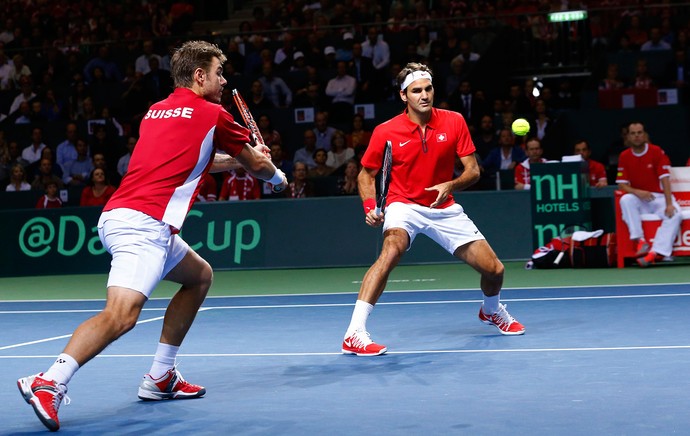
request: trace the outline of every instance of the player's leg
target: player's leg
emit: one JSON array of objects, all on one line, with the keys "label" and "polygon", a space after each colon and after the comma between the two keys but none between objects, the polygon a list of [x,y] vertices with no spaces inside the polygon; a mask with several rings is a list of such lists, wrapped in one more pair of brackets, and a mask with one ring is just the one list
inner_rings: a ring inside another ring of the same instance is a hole
[{"label": "player's leg", "polygon": [[506,305],[500,303],[500,292],[503,282],[504,266],[486,240],[481,239],[467,243],[457,248],[454,253],[455,257],[464,261],[481,274],[480,286],[484,296],[484,300],[479,312],[479,317],[482,322],[496,326],[503,335],[519,335],[524,334],[525,330],[524,326],[512,317],[506,310]]},{"label": "player's leg", "polygon": [[109,344],[135,326],[142,307],[161,277],[166,256],[167,245],[170,235],[168,226],[142,213],[125,209],[103,213],[99,225],[99,235],[104,246],[112,256],[111,269],[108,277],[106,306],[102,312],[86,321],[76,329],[64,351],[58,357],[48,371],[19,379],[18,386],[25,400],[32,405],[39,419],[51,430],[59,429],[58,412],[61,401],[66,398],[67,384],[78,369],[101,351]]},{"label": "player's leg", "polygon": [[682,216],[680,212],[680,207],[677,202],[673,200],[675,211],[674,215],[670,217],[666,216],[666,202],[663,195],[655,195],[655,198],[651,205],[653,211],[662,221],[656,232],[651,249],[646,255],[638,258],[637,262],[639,266],[646,267],[660,261],[666,256],[671,256],[673,249],[673,244],[678,232],[682,220]]},{"label": "player's leg", "polygon": [[165,313],[162,331],[150,371],[143,378],[139,388],[138,398],[145,400],[184,399],[202,397],[206,391],[204,387],[186,382],[175,367],[177,353],[205,298],[212,283],[213,275],[211,266],[185,243],[179,236],[175,235],[172,240],[165,269],[165,279],[181,284],[180,288],[171,300]]},{"label": "player's leg", "polygon": [[111,343],[134,327],[146,299],[139,291],[113,286],[108,288],[106,305],[102,312],[82,323],[74,332],[63,352],[58,357],[50,368],[46,372],[18,379],[18,387],[24,398],[34,409],[37,416],[46,427],[53,431],[60,429],[58,411],[63,399],[67,404],[70,400],[66,395],[69,381],[79,368],[97,355]]},{"label": "player's leg", "polygon": [[630,239],[635,245],[636,252],[635,257],[641,257],[646,255],[651,248],[649,243],[644,239],[644,235],[642,227],[641,213],[650,211],[643,210],[648,206],[638,197],[630,192],[622,196],[619,202],[621,209],[622,218],[628,228]]},{"label": "player's leg", "polygon": [[388,349],[384,346],[374,343],[370,338],[366,328],[366,322],[376,303],[384,291],[390,272],[395,268],[410,244],[410,238],[407,232],[400,228],[390,228],[384,232],[384,239],[381,253],[375,262],[365,274],[352,315],[350,323],[346,331],[342,347],[342,353],[370,356],[383,354]]}]

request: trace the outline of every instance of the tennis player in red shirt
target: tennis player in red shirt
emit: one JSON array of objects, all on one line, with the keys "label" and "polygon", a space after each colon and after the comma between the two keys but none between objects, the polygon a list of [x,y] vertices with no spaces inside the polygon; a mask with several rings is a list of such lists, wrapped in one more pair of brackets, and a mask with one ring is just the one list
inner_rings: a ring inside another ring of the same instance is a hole
[{"label": "tennis player in red shirt", "polygon": [[[637,263],[642,267],[646,267],[672,254],[673,243],[679,229],[682,218],[679,205],[672,194],[670,180],[670,160],[661,147],[647,142],[647,135],[642,122],[634,122],[628,125],[627,141],[630,146],[620,154],[616,182],[620,190],[625,192],[620,201],[622,217],[628,228],[631,240],[636,244]],[[662,222],[656,233],[651,247],[644,237],[641,218],[642,213],[655,214]]]},{"label": "tennis player in red shirt", "polygon": [[[112,258],[105,309],[79,326],[63,351],[46,372],[18,379],[18,388],[43,424],[52,431],[59,429],[58,408],[66,396],[68,382],[80,367],[97,355],[107,346],[135,326],[143,306],[158,283],[163,279],[179,283],[181,287],[171,300],[165,314],[162,331],[151,369],[142,379],[138,392],[139,399],[153,400],[196,398],[205,395],[205,388],[185,381],[175,367],[176,355],[211,285],[213,274],[210,265],[183,241],[179,233],[188,212],[198,195],[201,181],[208,171],[223,171],[241,166],[254,176],[271,183],[276,191],[287,187],[286,176],[271,163],[266,145],[251,143],[249,130],[239,125],[220,104],[222,91],[227,82],[222,73],[226,57],[216,45],[201,41],[188,41],[177,49],[170,60],[175,89],[169,97],[151,106],[140,125],[140,136],[121,184],[105,206],[98,224],[99,237]],[[97,390],[107,389],[99,379]]]},{"label": "tennis player in red shirt", "polygon": [[[363,356],[381,355],[387,351],[386,346],[374,343],[366,329],[366,321],[384,290],[389,275],[418,234],[425,234],[457,258],[467,263],[481,274],[480,285],[485,298],[478,317],[482,322],[496,326],[504,335],[522,335],[525,331],[524,326],[514,319],[499,300],[504,274],[504,267],[484,237],[459,204],[455,203],[452,193],[467,188],[478,181],[480,174],[479,167],[474,155],[475,149],[464,118],[455,112],[433,108],[434,90],[431,70],[421,63],[408,63],[397,76],[400,96],[407,106],[403,113],[379,125],[374,131],[368,147],[362,159],[363,168],[358,177],[360,195],[363,201],[366,223],[373,227],[383,226],[384,239],[381,254],[365,275],[342,346],[342,353]],[[390,185],[384,213],[376,214],[376,201],[375,178],[381,167],[385,141],[392,141],[393,146]],[[465,171],[453,180],[453,172],[456,155],[460,158]]]},{"label": "tennis player in red shirt", "polygon": [[578,154],[588,163],[588,177],[590,186],[597,188],[601,188],[607,186],[607,179],[606,170],[603,164],[591,159],[591,150],[586,140],[578,140],[574,145],[574,154]]}]

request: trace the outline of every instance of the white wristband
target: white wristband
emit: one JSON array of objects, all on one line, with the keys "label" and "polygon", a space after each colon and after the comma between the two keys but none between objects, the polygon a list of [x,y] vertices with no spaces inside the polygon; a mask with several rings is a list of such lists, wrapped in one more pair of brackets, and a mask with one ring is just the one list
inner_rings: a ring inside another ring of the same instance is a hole
[{"label": "white wristband", "polygon": [[273,185],[278,185],[282,184],[285,179],[285,175],[280,169],[276,169],[276,171],[270,180],[267,180],[267,182],[272,184]]}]

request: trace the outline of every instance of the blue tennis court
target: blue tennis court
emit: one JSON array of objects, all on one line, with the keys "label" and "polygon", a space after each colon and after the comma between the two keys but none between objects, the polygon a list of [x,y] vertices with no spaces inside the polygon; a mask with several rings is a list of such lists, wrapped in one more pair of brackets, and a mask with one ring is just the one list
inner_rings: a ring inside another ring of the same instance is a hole
[{"label": "blue tennis court", "polygon": [[[666,434],[687,432],[687,376],[690,365],[690,342],[684,329],[690,294],[689,284],[529,288],[504,289],[502,296],[511,313],[527,327],[525,336],[505,337],[477,320],[481,294],[476,290],[426,290],[386,291],[367,325],[374,339],[390,348],[387,355],[368,358],[340,355],[340,345],[355,299],[354,293],[217,297],[207,299],[177,359],[182,373],[189,381],[207,386],[205,398],[185,401],[141,402],[136,395],[140,378],[150,367],[167,299],[151,299],[142,314],[139,325],[79,371],[70,384],[71,404],[60,407],[63,434],[359,434],[551,434]],[[47,369],[79,323],[99,311],[104,301],[94,300],[0,302],[0,360],[3,366],[0,399],[0,431],[4,434],[44,433],[45,429],[15,388],[16,378]]]}]

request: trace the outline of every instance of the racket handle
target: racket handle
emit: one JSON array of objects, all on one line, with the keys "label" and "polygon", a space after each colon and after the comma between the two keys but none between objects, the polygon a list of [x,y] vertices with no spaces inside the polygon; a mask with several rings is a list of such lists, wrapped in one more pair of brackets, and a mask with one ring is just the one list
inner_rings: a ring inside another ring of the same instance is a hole
[{"label": "racket handle", "polygon": [[378,205],[375,209],[375,211],[376,215],[380,215],[381,213],[381,207],[378,207]]},{"label": "racket handle", "polygon": [[561,251],[556,258],[553,263],[556,265],[558,265],[562,259],[565,253],[564,251]]}]

